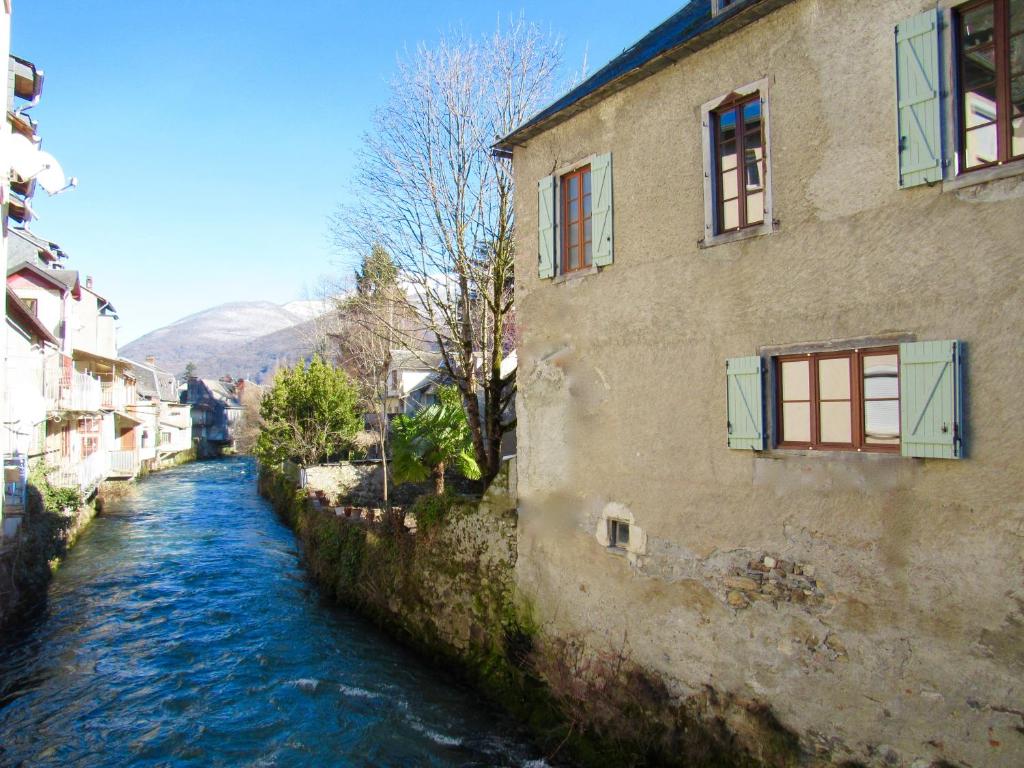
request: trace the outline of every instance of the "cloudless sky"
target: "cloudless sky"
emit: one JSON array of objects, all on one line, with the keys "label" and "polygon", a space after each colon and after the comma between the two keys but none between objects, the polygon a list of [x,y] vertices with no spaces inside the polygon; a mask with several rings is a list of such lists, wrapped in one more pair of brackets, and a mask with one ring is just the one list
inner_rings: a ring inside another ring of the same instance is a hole
[{"label": "cloudless sky", "polygon": [[40,218],[31,227],[70,253],[67,266],[94,277],[96,289],[119,309],[121,344],[186,315],[228,301],[265,300],[280,303],[311,296],[321,275],[343,270],[329,242],[327,218],[346,195],[356,150],[374,109],[384,101],[397,56],[457,25],[472,33],[492,31],[499,20],[519,13],[563,36],[566,80],[588,59],[590,73],[685,4],[685,0],[592,0],[586,2],[443,0],[436,2],[352,2],[341,0],[13,0],[12,52],[35,63],[46,72],[42,103],[32,111],[45,146],[80,183],[80,188],[51,199],[39,189],[32,204]]}]

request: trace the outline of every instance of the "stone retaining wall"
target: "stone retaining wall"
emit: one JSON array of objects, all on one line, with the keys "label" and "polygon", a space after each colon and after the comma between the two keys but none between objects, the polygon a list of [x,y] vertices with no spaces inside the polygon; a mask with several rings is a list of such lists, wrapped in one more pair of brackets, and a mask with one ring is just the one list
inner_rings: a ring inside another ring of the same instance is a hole
[{"label": "stone retaining wall", "polygon": [[[710,688],[698,696],[679,697],[659,678],[630,659],[629,638],[619,637],[613,653],[593,645],[586,637],[552,632],[537,623],[533,606],[517,586],[518,518],[515,504],[516,468],[513,460],[505,468],[481,499],[423,497],[412,509],[418,520],[417,533],[337,515],[331,507],[318,505],[284,473],[262,473],[261,492],[270,498],[300,539],[308,569],[328,595],[374,619],[396,637],[460,674],[522,721],[556,765],[566,759],[585,766],[676,765],[792,765],[797,760],[796,740],[778,725],[767,708],[755,702],[737,701]],[[341,469],[325,473],[317,469],[306,477],[310,485],[345,477]],[[753,578],[740,586],[758,589]]]}]

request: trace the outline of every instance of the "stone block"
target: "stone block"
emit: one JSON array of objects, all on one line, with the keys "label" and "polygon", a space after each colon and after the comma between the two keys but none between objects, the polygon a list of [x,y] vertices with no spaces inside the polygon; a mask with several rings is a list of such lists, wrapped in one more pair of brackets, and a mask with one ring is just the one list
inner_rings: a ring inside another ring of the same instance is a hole
[{"label": "stone block", "polygon": [[727,587],[733,590],[752,591],[756,591],[760,588],[760,584],[753,579],[741,576],[725,577],[724,582]]},{"label": "stone block", "polygon": [[727,601],[730,606],[739,609],[745,608],[749,606],[749,602],[746,596],[742,592],[733,590],[727,594]]}]

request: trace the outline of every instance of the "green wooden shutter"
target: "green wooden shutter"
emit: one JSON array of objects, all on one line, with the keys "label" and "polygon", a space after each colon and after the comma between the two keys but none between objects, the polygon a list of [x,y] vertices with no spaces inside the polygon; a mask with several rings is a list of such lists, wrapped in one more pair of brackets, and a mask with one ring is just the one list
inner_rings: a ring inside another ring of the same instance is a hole
[{"label": "green wooden shutter", "polygon": [[899,186],[905,188],[940,181],[943,177],[940,82],[940,49],[939,12],[934,9],[904,21],[895,27],[898,137],[899,147]]},{"label": "green wooden shutter", "polygon": [[963,454],[962,375],[962,344],[956,340],[906,343],[900,345],[900,386],[901,450],[902,456],[930,458],[961,458]]},{"label": "green wooden shutter", "polygon": [[548,176],[541,179],[538,183],[538,276],[542,279],[554,277],[555,257],[556,250],[555,243],[555,180],[553,176]]},{"label": "green wooden shutter", "polygon": [[726,361],[728,417],[727,427],[728,435],[727,443],[729,448],[742,449],[763,450],[765,446],[764,423],[762,362],[759,356],[732,358]]},{"label": "green wooden shutter", "polygon": [[613,198],[611,153],[596,156],[591,160],[593,263],[597,266],[607,266],[613,263]]}]

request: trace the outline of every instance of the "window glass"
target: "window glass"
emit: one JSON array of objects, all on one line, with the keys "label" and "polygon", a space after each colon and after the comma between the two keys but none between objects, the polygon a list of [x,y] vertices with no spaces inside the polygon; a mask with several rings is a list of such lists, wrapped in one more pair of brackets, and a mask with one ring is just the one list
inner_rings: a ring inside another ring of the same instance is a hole
[{"label": "window glass", "polygon": [[762,104],[758,94],[743,103],[725,108],[715,113],[715,150],[717,169],[715,194],[718,214],[717,233],[725,232],[764,222],[764,154],[762,124]]},{"label": "window glass", "polygon": [[763,223],[764,219],[764,192],[756,192],[747,196],[747,206],[748,224]]},{"label": "window glass", "polygon": [[828,358],[819,360],[818,364],[819,384],[819,397],[825,400],[850,399],[850,360],[847,356],[843,358]]},{"label": "window glass", "polygon": [[561,263],[563,272],[575,271],[592,263],[591,232],[592,210],[591,169],[587,167],[563,176],[561,182],[562,208]]},{"label": "window glass", "polygon": [[995,162],[998,158],[997,149],[997,129],[993,122],[984,127],[969,131],[966,134],[964,163],[967,168],[971,168]]},{"label": "window glass", "polygon": [[864,394],[866,399],[881,398],[891,398],[898,397],[898,362],[895,354],[865,356],[863,365],[864,385]]},{"label": "window glass", "polygon": [[621,548],[626,548],[629,543],[629,524],[623,521],[615,520],[609,520],[609,543],[612,547]]},{"label": "window glass", "polygon": [[730,200],[735,199],[738,195],[737,176],[735,170],[724,173],[722,176],[721,188],[723,200]]},{"label": "window glass", "polygon": [[786,361],[782,363],[782,387],[784,400],[808,400],[810,396],[809,391],[809,361],[805,360],[798,361]]},{"label": "window glass", "polygon": [[865,416],[865,443],[872,445],[899,445],[900,425],[898,400],[890,400],[888,401],[866,401],[864,410]]},{"label": "window glass", "polygon": [[810,418],[810,402],[785,402],[783,406],[783,438],[786,442],[809,443],[811,439]]},{"label": "window glass", "polygon": [[811,439],[810,360],[794,360],[781,363],[782,401],[782,435],[785,442],[809,443]]},{"label": "window glass", "polygon": [[1018,35],[1011,38],[1010,43],[1009,70],[1012,75],[1024,71],[1024,35]]},{"label": "window glass", "polygon": [[725,203],[723,207],[722,224],[722,230],[728,230],[735,229],[739,227],[738,204],[738,200],[734,199]]},{"label": "window glass", "polygon": [[819,421],[821,443],[829,443],[848,444],[852,443],[852,404],[848,401],[820,402]]},{"label": "window glass", "polygon": [[883,355],[865,355],[863,359],[864,429],[865,443],[871,445],[898,445],[900,432],[899,402],[898,359],[894,353]]},{"label": "window glass", "polygon": [[961,14],[962,43],[965,48],[971,48],[992,43],[994,36],[994,24],[995,20],[993,4],[989,3],[966,11]]},{"label": "window glass", "polygon": [[778,411],[780,444],[824,449],[893,450],[900,445],[899,376],[898,350],[891,348],[812,353],[804,359],[780,359],[777,365],[780,399]]},{"label": "window glass", "polygon": [[968,170],[988,165],[1003,163],[1024,156],[1024,127],[1020,124],[1024,111],[1024,0],[992,0],[960,10],[957,16],[958,39],[957,43],[961,120],[960,147],[961,151],[960,170]]}]

